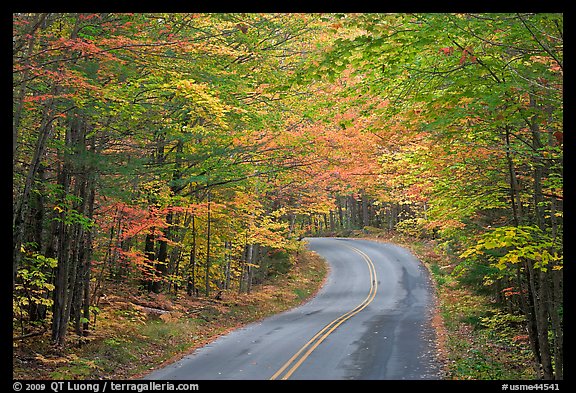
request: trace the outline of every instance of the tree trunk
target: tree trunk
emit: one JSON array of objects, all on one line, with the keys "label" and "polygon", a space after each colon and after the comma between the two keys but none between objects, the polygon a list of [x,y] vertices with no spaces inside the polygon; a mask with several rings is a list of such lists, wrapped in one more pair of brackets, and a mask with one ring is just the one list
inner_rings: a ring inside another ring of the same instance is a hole
[{"label": "tree trunk", "polygon": [[555,379],[562,380],[563,378],[563,331],[562,320],[560,315],[563,303],[562,271],[553,270],[549,273],[552,275],[552,283],[549,287],[550,292],[549,297],[550,301],[548,303],[550,307],[549,312],[553,334],[554,342],[554,357]]},{"label": "tree trunk", "polygon": [[[68,229],[69,225],[65,224],[66,216],[66,212],[63,208],[58,214],[58,227],[57,256],[58,264],[56,270],[55,284],[53,304],[52,339],[53,343],[57,345],[63,345],[67,331],[67,325],[69,320],[70,310],[68,306],[71,294],[68,288],[72,262],[70,249],[71,235]],[[64,154],[63,163],[62,167],[58,176],[58,182],[62,189],[63,198],[60,204],[65,204],[64,197],[69,194],[72,170],[70,161],[68,154]],[[69,132],[66,132],[66,145],[70,147]]]},{"label": "tree trunk", "polygon": [[224,289],[228,290],[230,286],[231,276],[231,272],[232,250],[232,242],[230,241],[226,241],[225,244],[226,255],[225,256],[226,263],[225,272],[225,284]]},{"label": "tree trunk", "polygon": [[[36,192],[31,195],[30,215],[29,213],[27,222],[25,232],[30,232],[30,235],[24,236],[24,242],[32,242],[34,245],[34,251],[41,252],[43,248],[43,228],[45,220],[45,208],[44,210],[45,201],[42,192]],[[28,308],[28,315],[31,322],[44,320],[46,317],[47,308],[44,304],[40,304],[34,301],[30,301]],[[36,181],[41,184],[45,181],[44,176],[44,165],[40,165],[37,175]],[[44,298],[48,298],[50,294],[47,293]]]},{"label": "tree trunk", "polygon": [[[29,213],[29,199],[34,180],[37,176],[37,173],[41,166],[41,161],[44,157],[47,148],[47,144],[53,133],[53,121],[55,117],[54,103],[54,99],[49,99],[46,104],[43,112],[42,121],[39,131],[39,135],[36,141],[34,152],[27,174],[22,193],[15,200],[15,205],[13,211],[13,289],[15,286],[15,280],[21,257],[21,247],[23,243],[25,229],[24,224]],[[59,88],[55,85],[52,90],[53,95],[58,94]]]},{"label": "tree trunk", "polygon": [[338,211],[339,225],[341,229],[344,229],[344,219],[342,205],[342,198],[340,197],[338,198],[337,199],[337,205]]},{"label": "tree trunk", "polygon": [[154,228],[151,228],[151,232],[146,234],[144,251],[145,255],[149,261],[151,268],[145,270],[152,277],[144,277],[142,283],[145,289],[150,292],[152,291],[152,286],[155,273],[152,268],[154,265],[155,255],[154,232]]},{"label": "tree trunk", "polygon": [[192,239],[192,243],[190,252],[189,263],[189,275],[187,285],[187,293],[189,296],[196,295],[196,283],[195,279],[196,271],[196,238],[195,221],[195,217],[193,214],[191,220]]},{"label": "tree trunk", "polygon": [[540,345],[543,373],[543,379],[550,380],[554,379],[554,372],[552,362],[552,356],[549,338],[548,304],[549,300],[547,295],[548,291],[546,287],[548,286],[547,273],[540,270],[537,272],[538,276],[538,293],[537,320],[538,332]]},{"label": "tree trunk", "polygon": [[208,207],[207,218],[207,246],[206,261],[205,284],[205,296],[209,298],[210,288],[210,274],[211,262],[210,258],[211,234],[211,194],[208,190],[208,204],[207,209]]},{"label": "tree trunk", "polygon": [[[168,254],[167,249],[167,242],[164,240],[158,240],[159,245],[158,254],[155,266],[155,278],[151,284],[151,291],[157,294],[161,292],[163,284],[163,280],[168,270],[167,259]],[[170,211],[166,216],[166,221],[168,225],[164,232],[164,237],[169,238],[171,232],[170,229],[170,224],[172,224],[173,215]]]},{"label": "tree trunk", "polygon": [[361,196],[362,217],[362,226],[363,228],[370,225],[370,220],[368,208],[368,199],[364,191],[362,191]]},{"label": "tree trunk", "polygon": [[[63,263],[63,269],[58,269],[55,292],[55,301],[53,321],[53,341],[58,345],[63,345],[67,332],[67,325],[72,317],[77,334],[82,334],[82,313],[87,316],[90,309],[83,308],[83,301],[89,301],[89,274],[92,249],[91,230],[89,223],[85,219],[91,220],[93,213],[94,205],[94,178],[85,160],[87,150],[86,137],[88,126],[80,117],[73,117],[66,133],[66,148],[64,152],[64,164],[61,177],[63,191],[61,203],[62,208],[60,238],[67,240],[59,243],[59,256],[58,261]],[[75,198],[72,202],[69,198],[69,189],[73,183],[74,187],[72,194]]]},{"label": "tree trunk", "polygon": [[511,152],[509,127],[507,125],[505,129],[506,157],[508,165],[508,169],[510,189],[511,206],[512,208],[514,225],[518,227],[520,220],[520,213],[519,209],[521,208],[520,197],[520,190],[512,157]]},{"label": "tree trunk", "polygon": [[25,45],[25,39],[28,42],[27,53],[21,56],[24,60],[20,63],[24,70],[21,76],[19,76],[21,80],[15,102],[13,114],[13,165],[15,164],[17,148],[18,148],[18,138],[24,99],[25,97],[30,68],[30,59],[33,55],[36,39],[36,32],[45,21],[48,15],[47,13],[41,13],[36,15],[36,20],[30,24],[31,28],[29,32],[22,37],[22,42],[14,48],[13,55],[15,55],[19,52],[21,47]]},{"label": "tree trunk", "polygon": [[[86,234],[84,246],[83,273],[83,309],[82,316],[83,320],[82,327],[82,333],[85,337],[89,334],[90,308],[91,303],[90,294],[91,270],[92,266],[93,242],[93,231],[90,227]],[[87,216],[89,219],[93,219],[95,205],[96,185],[95,175],[91,173],[88,176],[88,187]],[[96,149],[94,140],[93,138],[92,145],[93,152]],[[92,172],[95,169],[90,168]]]}]

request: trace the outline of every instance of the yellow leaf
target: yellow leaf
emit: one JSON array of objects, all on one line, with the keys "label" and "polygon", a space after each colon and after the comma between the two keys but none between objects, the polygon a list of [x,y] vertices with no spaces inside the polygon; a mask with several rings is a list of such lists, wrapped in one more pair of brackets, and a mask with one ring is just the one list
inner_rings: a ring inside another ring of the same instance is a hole
[{"label": "yellow leaf", "polygon": [[508,261],[511,263],[518,263],[519,259],[519,256],[517,254],[513,254],[509,256]]}]

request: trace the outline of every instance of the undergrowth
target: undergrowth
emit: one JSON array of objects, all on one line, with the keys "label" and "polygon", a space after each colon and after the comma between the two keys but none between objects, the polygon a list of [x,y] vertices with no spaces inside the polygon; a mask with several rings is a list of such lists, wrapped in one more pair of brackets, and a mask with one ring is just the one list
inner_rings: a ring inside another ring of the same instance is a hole
[{"label": "undergrowth", "polygon": [[262,285],[254,286],[251,294],[239,294],[234,291],[224,292],[220,300],[212,298],[197,298],[185,296],[149,295],[134,296],[125,289],[116,288],[101,307],[96,327],[88,337],[79,337],[71,333],[65,347],[58,348],[51,345],[48,334],[28,340],[14,342],[13,355],[13,379],[127,379],[141,377],[166,362],[173,361],[210,342],[233,329],[296,306],[312,296],[321,286],[326,274],[326,266],[322,259],[313,253],[305,251],[297,255],[297,261],[287,274],[281,274]]}]

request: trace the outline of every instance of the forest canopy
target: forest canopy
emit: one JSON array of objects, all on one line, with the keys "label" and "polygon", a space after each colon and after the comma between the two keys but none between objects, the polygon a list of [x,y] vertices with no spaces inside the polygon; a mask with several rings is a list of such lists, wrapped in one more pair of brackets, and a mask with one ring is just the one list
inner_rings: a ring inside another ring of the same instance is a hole
[{"label": "forest canopy", "polygon": [[287,273],[303,236],[337,234],[376,228],[433,240],[460,259],[459,273],[483,271],[479,283],[494,292],[512,312],[523,316],[540,377],[562,379],[563,349],[563,14],[527,13],[365,14],[13,13],[13,323],[15,334],[26,335],[42,324],[49,326],[53,343],[63,346],[70,331],[88,335],[93,308],[109,282],[119,282],[147,292],[209,296],[223,290],[246,292],[269,277]]}]

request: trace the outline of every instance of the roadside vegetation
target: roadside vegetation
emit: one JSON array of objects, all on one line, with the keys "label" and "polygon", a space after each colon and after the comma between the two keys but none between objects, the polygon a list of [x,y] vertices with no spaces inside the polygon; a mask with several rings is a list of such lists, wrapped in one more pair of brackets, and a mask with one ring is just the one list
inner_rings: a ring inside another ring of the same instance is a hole
[{"label": "roadside vegetation", "polygon": [[408,248],[421,260],[428,270],[435,285],[437,303],[432,322],[436,332],[438,353],[443,365],[445,379],[454,380],[528,380],[535,379],[537,374],[534,369],[532,355],[525,327],[526,322],[524,317],[507,309],[485,287],[476,284],[482,281],[483,272],[477,271],[461,274],[455,268],[461,260],[457,256],[448,252],[435,240],[420,238],[398,232],[385,231],[374,228],[350,232],[351,237],[359,237],[382,242],[391,242]]},{"label": "roadside vegetation", "polygon": [[[293,307],[309,299],[320,287],[327,273],[325,262],[313,252],[300,251],[285,279],[278,276],[256,286],[251,294],[226,291],[219,299],[182,295],[178,297],[144,292],[136,295],[120,286],[110,287],[111,295],[102,300],[92,336],[72,336],[66,347],[57,349],[51,346],[48,336],[14,342],[14,379],[66,379],[133,378],[141,376],[165,363],[174,361],[231,330]],[[422,239],[400,233],[369,228],[347,232],[348,236],[398,244],[410,249],[426,266],[435,285],[437,304],[432,322],[436,332],[439,358],[443,362],[445,379],[535,379],[535,373],[531,365],[531,353],[521,316],[510,314],[479,286],[469,286],[478,279],[473,274],[458,275],[453,271],[458,259],[441,249],[435,241]]]},{"label": "roadside vegetation", "polygon": [[217,299],[213,297],[193,297],[183,294],[177,297],[145,292],[137,293],[125,287],[115,286],[110,288],[110,295],[101,301],[93,332],[87,337],[72,334],[64,347],[57,348],[51,345],[48,334],[14,342],[14,359],[13,379],[130,379],[142,376],[166,362],[175,360],[216,339],[221,335],[234,329],[296,306],[313,296],[321,286],[327,272],[325,262],[314,253],[304,250],[295,255],[289,272],[282,276],[273,277],[254,287],[250,294],[233,291],[224,291]]}]

